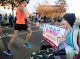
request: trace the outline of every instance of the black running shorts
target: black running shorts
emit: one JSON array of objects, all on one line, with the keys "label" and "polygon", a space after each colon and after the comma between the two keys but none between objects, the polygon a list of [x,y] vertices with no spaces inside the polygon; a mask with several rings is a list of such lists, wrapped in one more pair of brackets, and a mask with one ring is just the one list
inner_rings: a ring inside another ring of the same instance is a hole
[{"label": "black running shorts", "polygon": [[28,25],[24,24],[15,24],[14,29],[17,30],[27,30],[28,29]]}]

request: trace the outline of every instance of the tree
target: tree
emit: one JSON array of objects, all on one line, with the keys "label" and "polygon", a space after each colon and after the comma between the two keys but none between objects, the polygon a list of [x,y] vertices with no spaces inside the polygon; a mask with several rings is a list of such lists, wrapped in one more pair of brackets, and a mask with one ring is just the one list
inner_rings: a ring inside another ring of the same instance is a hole
[{"label": "tree", "polygon": [[67,5],[66,0],[58,0],[55,2],[57,3],[55,4],[60,6],[59,9],[60,14],[64,12],[66,12],[67,8]]},{"label": "tree", "polygon": [[11,6],[13,17],[14,15],[14,8],[18,6],[18,3],[14,0],[0,0],[0,6],[5,6],[3,7],[7,6]]},{"label": "tree", "polygon": [[63,15],[66,11],[66,7],[67,3],[66,5],[66,0],[60,0],[56,1],[55,5],[50,5],[47,3],[43,4],[39,4],[37,8],[36,9],[37,12],[43,16],[55,17],[56,16],[63,16]]}]

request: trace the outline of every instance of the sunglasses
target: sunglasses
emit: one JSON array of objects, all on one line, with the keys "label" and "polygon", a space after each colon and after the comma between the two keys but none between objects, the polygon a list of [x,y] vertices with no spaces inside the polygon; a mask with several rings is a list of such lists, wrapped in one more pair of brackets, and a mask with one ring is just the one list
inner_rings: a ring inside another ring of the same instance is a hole
[{"label": "sunglasses", "polygon": [[28,4],[30,0],[25,0],[27,3]]}]

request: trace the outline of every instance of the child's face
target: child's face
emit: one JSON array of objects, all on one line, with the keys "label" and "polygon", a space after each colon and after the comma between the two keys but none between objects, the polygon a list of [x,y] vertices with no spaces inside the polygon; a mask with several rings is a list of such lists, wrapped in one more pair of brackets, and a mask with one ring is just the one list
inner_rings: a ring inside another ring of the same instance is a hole
[{"label": "child's face", "polygon": [[69,29],[71,27],[69,23],[64,19],[63,19],[61,23],[61,27],[65,29]]}]

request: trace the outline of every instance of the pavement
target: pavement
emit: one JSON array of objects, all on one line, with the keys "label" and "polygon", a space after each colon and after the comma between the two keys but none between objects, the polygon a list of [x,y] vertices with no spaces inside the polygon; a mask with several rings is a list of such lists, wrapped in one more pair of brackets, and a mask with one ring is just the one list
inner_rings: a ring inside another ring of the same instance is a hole
[{"label": "pavement", "polygon": [[[31,27],[31,28],[33,32],[32,31],[32,35],[30,39],[30,43],[32,44],[32,48],[24,48],[23,46],[26,40],[25,39],[25,35],[23,34],[21,35],[17,38],[12,46],[11,50],[14,55],[12,56],[8,56],[1,52],[0,53],[0,59],[29,59],[30,56],[32,52],[37,51],[41,50],[40,49],[41,44],[42,45],[41,41],[42,39],[42,31],[41,31],[37,28],[34,26]],[[3,51],[5,48],[5,47],[7,47],[7,45],[10,39],[13,34],[14,30],[13,32],[13,28],[5,27],[3,27],[3,34],[7,34],[5,35],[3,35],[3,37],[0,42],[3,44],[0,44],[0,45]],[[24,33],[26,32],[22,32],[20,33]],[[11,35],[11,36],[10,37],[10,35]],[[47,44],[47,43],[46,42],[46,44]]]}]

